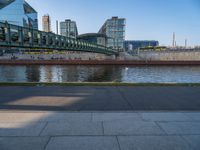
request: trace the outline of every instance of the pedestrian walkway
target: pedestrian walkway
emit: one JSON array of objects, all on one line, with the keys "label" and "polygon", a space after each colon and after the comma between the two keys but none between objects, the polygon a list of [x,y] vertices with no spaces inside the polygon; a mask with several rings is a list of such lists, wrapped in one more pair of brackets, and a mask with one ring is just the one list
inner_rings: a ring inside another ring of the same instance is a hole
[{"label": "pedestrian walkway", "polygon": [[119,111],[107,112],[50,112],[52,111],[44,112],[20,112],[0,111],[0,150],[200,150],[200,112],[144,112]]},{"label": "pedestrian walkway", "polygon": [[151,86],[87,86],[83,86],[45,87],[37,87],[33,86],[28,87],[19,86],[15,87],[0,87],[0,110],[21,111],[125,111],[157,111],[200,111],[200,86],[195,87],[185,86]]}]

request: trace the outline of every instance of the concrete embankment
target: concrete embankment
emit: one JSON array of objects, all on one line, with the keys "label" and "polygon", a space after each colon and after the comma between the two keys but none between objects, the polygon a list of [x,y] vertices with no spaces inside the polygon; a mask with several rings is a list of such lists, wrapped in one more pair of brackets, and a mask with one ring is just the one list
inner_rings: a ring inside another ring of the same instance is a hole
[{"label": "concrete embankment", "polygon": [[102,61],[90,60],[86,61],[88,60],[0,60],[0,65],[200,65],[200,61],[143,61],[119,60],[113,61],[115,60],[106,60]]},{"label": "concrete embankment", "polygon": [[142,60],[146,60],[163,61],[200,61],[200,50],[192,51],[180,51],[176,50],[178,51],[162,51],[158,52],[156,51],[152,51],[140,52],[139,56],[138,57]]}]

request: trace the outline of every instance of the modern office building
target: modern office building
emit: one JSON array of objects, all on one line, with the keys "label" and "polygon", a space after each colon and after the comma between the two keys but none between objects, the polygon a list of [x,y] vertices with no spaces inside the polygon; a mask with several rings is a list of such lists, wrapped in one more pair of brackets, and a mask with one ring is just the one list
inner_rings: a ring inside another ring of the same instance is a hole
[{"label": "modern office building", "polygon": [[125,29],[126,23],[125,25],[125,20],[124,18],[112,17],[112,18],[107,20],[104,24],[99,31],[99,33],[107,35],[108,39],[109,37],[107,44],[108,47],[113,47],[111,48],[118,49],[119,51],[123,51],[124,49],[125,33]]},{"label": "modern office building", "polygon": [[89,33],[85,34],[79,35],[77,39],[79,39],[79,40],[87,42],[96,44],[104,46],[108,45],[107,44],[107,39],[108,39],[106,35],[105,34],[93,33]]},{"label": "modern office building", "polygon": [[77,27],[76,22],[69,19],[65,20],[64,22],[60,22],[60,34],[67,37],[74,38],[76,39],[78,35],[78,31]]},{"label": "modern office building", "polygon": [[44,15],[42,18],[43,31],[47,32],[51,32],[51,22],[50,17],[47,13],[47,15]]},{"label": "modern office building", "polygon": [[142,41],[138,41],[130,40],[131,41],[126,41],[124,42],[125,50],[128,51],[134,51],[139,49],[140,48],[144,48],[150,46],[154,46],[152,47],[159,46],[159,42],[157,41],[150,41],[146,40]]},{"label": "modern office building", "polygon": [[38,25],[37,12],[24,0],[0,0],[0,21],[3,22],[8,22],[8,23],[31,28],[38,29]]}]

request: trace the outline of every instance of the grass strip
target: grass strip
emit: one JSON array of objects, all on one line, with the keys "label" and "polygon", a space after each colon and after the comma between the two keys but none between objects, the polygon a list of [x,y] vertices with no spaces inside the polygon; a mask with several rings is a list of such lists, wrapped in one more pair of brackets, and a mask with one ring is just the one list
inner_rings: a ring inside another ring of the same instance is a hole
[{"label": "grass strip", "polygon": [[0,86],[200,86],[200,83],[128,83],[112,82],[72,82],[56,83],[49,83],[27,82],[0,82]]}]

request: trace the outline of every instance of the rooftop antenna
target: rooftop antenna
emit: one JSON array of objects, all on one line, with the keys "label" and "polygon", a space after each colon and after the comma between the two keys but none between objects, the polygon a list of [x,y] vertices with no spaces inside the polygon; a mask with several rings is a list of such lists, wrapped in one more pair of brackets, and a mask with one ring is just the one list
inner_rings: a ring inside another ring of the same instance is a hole
[{"label": "rooftop antenna", "polygon": [[173,34],[173,41],[172,46],[175,47],[176,45],[176,35],[174,31]]},{"label": "rooftop antenna", "polygon": [[185,48],[187,48],[187,44],[188,40],[186,39],[185,39]]}]

